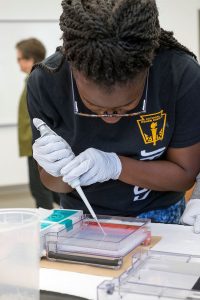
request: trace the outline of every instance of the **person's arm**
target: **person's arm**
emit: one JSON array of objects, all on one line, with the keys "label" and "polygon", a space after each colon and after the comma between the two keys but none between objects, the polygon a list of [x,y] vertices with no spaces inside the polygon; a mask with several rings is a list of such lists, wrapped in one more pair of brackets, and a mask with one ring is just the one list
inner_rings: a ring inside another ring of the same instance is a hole
[{"label": "person's arm", "polygon": [[[124,157],[120,157],[122,164],[122,171],[119,177],[119,180],[132,185],[137,185],[141,187],[159,191],[184,191],[191,187],[194,183],[197,172],[198,173],[200,162],[198,159],[197,152],[199,153],[200,148],[200,144],[198,144],[193,146],[181,149],[169,149],[167,153],[167,160],[163,161],[138,161],[131,158]],[[72,192],[72,188],[68,184],[63,182],[61,177],[56,177],[52,176],[39,167],[40,174],[41,180],[46,187],[54,191],[64,193]]]},{"label": "person's arm", "polygon": [[55,177],[46,172],[43,168],[38,165],[39,173],[40,173],[40,177],[41,181],[45,187],[46,187],[50,190],[55,191],[53,192],[64,193],[68,193],[72,191],[73,190],[72,187],[62,181],[62,177]]},{"label": "person's arm", "polygon": [[63,177],[63,182],[70,182],[75,178],[79,178],[81,185],[90,185],[99,182],[103,182],[112,179],[118,179],[126,183],[134,186],[135,185],[145,188],[158,191],[185,191],[193,185],[200,168],[200,161],[199,157],[200,147],[200,142],[199,144],[184,148],[172,148],[168,149],[165,160],[151,161],[140,161],[126,157],[120,157],[115,153],[107,153],[93,148],[89,148],[80,154],[60,170]]},{"label": "person's arm", "polygon": [[167,152],[166,159],[165,161],[138,161],[130,158],[124,157],[120,157],[122,164],[122,171],[119,177],[119,180],[132,185],[136,185],[141,187],[159,191],[184,191],[188,189],[193,186],[195,180],[200,168],[200,143],[184,148],[169,148]]},{"label": "person's arm", "polygon": [[[140,161],[125,157],[120,157],[122,165],[122,170],[118,180],[120,180],[131,185],[137,185],[141,187],[159,191],[184,191],[190,188],[194,183],[200,168],[200,160],[199,156],[200,150],[200,142],[199,144],[184,148],[171,148],[167,150],[166,160],[162,161]],[[41,180],[46,187],[56,192],[67,193],[73,191],[70,186],[63,182],[62,177],[53,177],[40,167],[40,174]]]}]

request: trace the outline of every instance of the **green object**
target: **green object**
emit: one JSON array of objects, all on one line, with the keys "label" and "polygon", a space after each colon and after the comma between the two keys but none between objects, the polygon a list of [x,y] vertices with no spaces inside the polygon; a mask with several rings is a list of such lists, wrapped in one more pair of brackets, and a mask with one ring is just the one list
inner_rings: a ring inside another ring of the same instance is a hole
[{"label": "green object", "polygon": [[40,228],[43,229],[44,229],[52,225],[52,223],[41,222],[40,224]]},{"label": "green object", "polygon": [[71,219],[67,219],[59,223],[60,224],[64,225],[67,230],[68,231],[72,229],[73,229],[72,219],[71,221]]},{"label": "green object", "polygon": [[63,210],[57,209],[59,210],[54,209],[56,210],[53,210],[52,214],[43,220],[40,225],[41,229],[45,229],[49,226],[55,225],[57,224],[64,225],[67,230],[71,230],[73,227],[73,223],[71,218],[70,220],[70,216],[72,216],[78,212],[74,210]]},{"label": "green object", "polygon": [[46,220],[52,222],[59,222],[63,219],[67,218],[75,214],[77,212],[74,210],[70,211],[66,210],[54,210],[52,214],[45,219]]},{"label": "green object", "polygon": [[25,81],[25,86],[20,98],[18,110],[18,135],[19,151],[19,155],[22,156],[32,156],[32,132],[30,123],[30,119],[27,106],[27,90],[26,86],[27,78]]}]

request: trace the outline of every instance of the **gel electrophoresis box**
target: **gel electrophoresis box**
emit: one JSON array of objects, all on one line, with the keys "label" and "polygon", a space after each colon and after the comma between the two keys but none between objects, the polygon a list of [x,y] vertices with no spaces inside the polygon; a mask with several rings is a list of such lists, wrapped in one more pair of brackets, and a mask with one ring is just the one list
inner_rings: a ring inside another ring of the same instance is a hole
[{"label": "gel electrophoresis box", "polygon": [[98,300],[130,300],[134,299],[139,300],[195,300],[200,299],[200,256],[185,255],[173,254],[165,252],[159,252],[151,250],[147,251],[144,250],[133,255],[133,263],[131,268],[130,268],[119,277],[112,280],[105,281],[98,286]]},{"label": "gel electrophoresis box", "polygon": [[70,230],[62,229],[57,232],[49,232],[46,236],[47,258],[54,260],[59,260],[71,262],[91,264],[99,266],[115,268],[119,268],[122,262],[123,257],[139,245],[143,243],[149,244],[151,236],[150,229],[150,220],[144,219],[128,218],[124,217],[106,216],[97,215],[99,221],[105,233],[103,234],[96,221],[86,214],[81,220],[73,224]]}]

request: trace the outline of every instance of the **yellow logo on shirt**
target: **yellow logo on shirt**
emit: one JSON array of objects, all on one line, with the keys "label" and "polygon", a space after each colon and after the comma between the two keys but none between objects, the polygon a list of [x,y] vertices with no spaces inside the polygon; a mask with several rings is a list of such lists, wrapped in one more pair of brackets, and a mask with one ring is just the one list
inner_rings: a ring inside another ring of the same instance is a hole
[{"label": "yellow logo on shirt", "polygon": [[141,115],[140,118],[140,120],[137,120],[138,125],[143,138],[145,144],[150,144],[152,143],[154,147],[158,141],[162,141],[164,137],[165,130],[166,124],[166,114],[165,112],[164,114],[162,109],[160,112],[152,114],[145,115]]}]

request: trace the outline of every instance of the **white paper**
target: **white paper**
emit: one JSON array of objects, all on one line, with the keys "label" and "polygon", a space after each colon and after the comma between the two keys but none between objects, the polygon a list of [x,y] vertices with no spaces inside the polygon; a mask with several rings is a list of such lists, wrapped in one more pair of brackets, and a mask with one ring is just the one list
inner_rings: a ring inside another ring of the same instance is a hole
[{"label": "white paper", "polygon": [[152,236],[161,236],[161,240],[151,249],[158,251],[161,251],[175,253],[194,255],[199,255],[200,257],[200,234],[195,234],[193,231],[193,226],[176,225],[168,224],[159,224],[153,223],[155,224],[151,224]]},{"label": "white paper", "polygon": [[82,297],[93,300],[97,299],[97,286],[105,280],[109,280],[113,278],[109,277],[104,277],[84,274],[78,273],[73,272],[63,271],[52,269],[40,268],[40,289],[43,290],[51,291],[76,296]]}]

